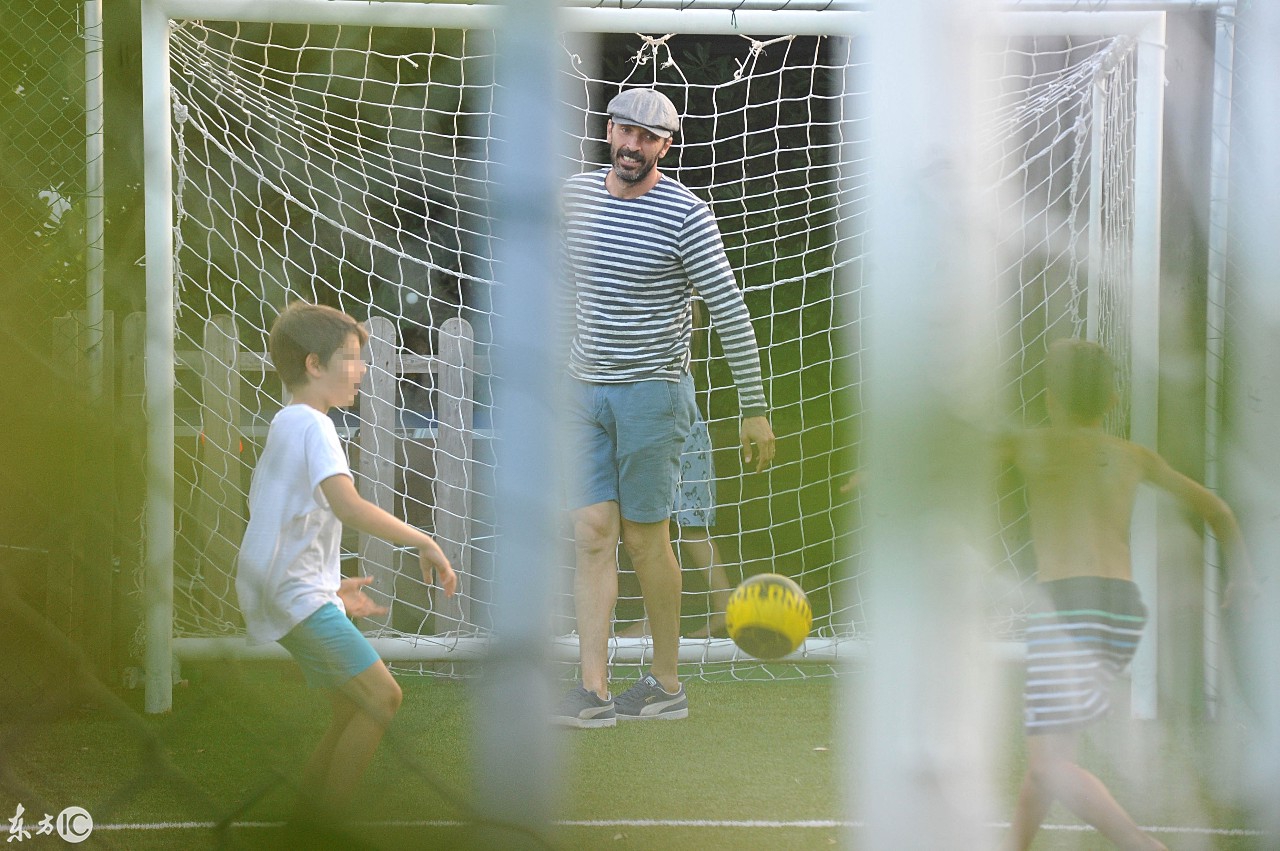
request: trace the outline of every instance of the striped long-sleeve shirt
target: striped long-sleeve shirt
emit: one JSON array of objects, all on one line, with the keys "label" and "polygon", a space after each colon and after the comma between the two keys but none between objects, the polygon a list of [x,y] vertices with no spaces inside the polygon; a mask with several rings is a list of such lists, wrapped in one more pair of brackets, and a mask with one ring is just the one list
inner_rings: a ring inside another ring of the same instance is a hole
[{"label": "striped long-sleeve shirt", "polygon": [[636,199],[615,199],[604,186],[608,168],[570,177],[564,189],[564,235],[574,323],[569,362],[570,375],[589,382],[614,383],[651,379],[677,380],[689,370],[693,293],[702,297],[717,330],[738,391],[742,416],[764,415],[767,411],[758,350],[747,307],[734,279],[715,220],[708,205],[675,180],[663,176],[651,190]]}]

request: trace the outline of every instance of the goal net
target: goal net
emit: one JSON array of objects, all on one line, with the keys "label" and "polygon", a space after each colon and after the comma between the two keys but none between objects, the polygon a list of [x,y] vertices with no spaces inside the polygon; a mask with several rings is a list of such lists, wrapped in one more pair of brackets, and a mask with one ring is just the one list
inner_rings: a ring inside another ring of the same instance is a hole
[{"label": "goal net", "polygon": [[[372,539],[349,534],[344,570],[372,575],[371,592],[391,613],[361,625],[387,659],[449,671],[451,663],[481,658],[495,629],[490,607],[493,541],[490,351],[503,344],[492,336],[492,223],[488,200],[494,122],[494,34],[455,21],[458,7],[406,4],[395,21],[307,22],[317,3],[272,4],[292,11],[274,22],[172,16],[166,32],[173,347],[150,333],[150,356],[171,358],[173,388],[173,528],[149,528],[150,547],[172,547],[173,606],[170,638],[179,658],[248,653],[234,593],[235,556],[246,519],[247,486],[270,419],[286,400],[265,354],[267,330],[292,297],[333,304],[370,323],[370,366],[359,402],[333,414],[362,494],[434,534],[463,577],[454,601],[433,594],[418,575],[415,557]],[[599,33],[566,32],[561,72],[572,80],[573,171],[607,164],[604,104],[623,87],[656,86],[676,102],[684,128],[661,168],[710,203],[754,321],[779,454],[769,474],[744,471],[737,450],[736,396],[713,329],[695,334],[694,373],[715,460],[716,515],[711,529],[729,583],[769,570],[794,577],[814,605],[814,632],[788,664],[758,665],[717,634],[724,595],[696,568],[702,545],[695,527],[678,527],[686,579],[681,661],[742,676],[799,676],[854,655],[867,634],[858,492],[843,489],[860,456],[864,238],[875,216],[865,203],[868,169],[865,47],[858,14],[831,11],[729,19],[709,35],[697,17],[591,9]],[[1014,426],[1044,420],[1041,367],[1047,343],[1058,336],[1092,336],[1112,349],[1126,374],[1131,363],[1138,49],[1127,17],[1100,14],[1024,15],[999,46],[1001,75],[984,122],[1001,171],[991,219],[998,224],[1003,415]],[[992,541],[991,632],[995,640],[1017,641],[1031,565],[1023,500],[1015,482],[993,486],[1000,533]],[[615,663],[641,663],[648,651],[637,582],[623,571],[615,637]],[[572,661],[572,547],[556,579],[561,658]],[[1111,426],[1122,434],[1138,415],[1127,399]],[[790,33],[759,29],[770,21],[804,22]],[[679,24],[697,19],[698,31],[682,34]]]}]

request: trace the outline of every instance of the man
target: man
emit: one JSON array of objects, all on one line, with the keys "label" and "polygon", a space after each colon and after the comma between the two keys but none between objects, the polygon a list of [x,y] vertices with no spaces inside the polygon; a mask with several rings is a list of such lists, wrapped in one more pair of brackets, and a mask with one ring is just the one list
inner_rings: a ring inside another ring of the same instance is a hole
[{"label": "man", "polygon": [[[767,417],[755,336],[708,205],[657,168],[679,129],[679,117],[671,100],[653,89],[630,89],[608,104],[610,167],[570,178],[564,189],[565,246],[573,322],[569,361],[568,443],[578,465],[570,493],[576,544],[575,607],[583,685],[566,696],[553,718],[559,725],[584,728],[614,726],[616,720],[687,718],[688,703],[677,673],[681,578],[668,533],[682,444],[696,416],[689,370],[694,291],[707,305],[738,387],[744,459],[762,470],[774,459],[774,436]],[[620,536],[636,569],[653,637],[653,663],[648,674],[615,700],[608,691],[607,644],[617,593],[617,542]]]}]

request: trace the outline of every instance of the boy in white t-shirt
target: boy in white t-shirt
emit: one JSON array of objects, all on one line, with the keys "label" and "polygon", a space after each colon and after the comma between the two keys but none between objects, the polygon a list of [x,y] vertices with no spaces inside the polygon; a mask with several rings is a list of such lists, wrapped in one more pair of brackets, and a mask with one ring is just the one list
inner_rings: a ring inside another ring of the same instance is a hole
[{"label": "boy in white t-shirt", "polygon": [[300,664],[309,685],[327,689],[333,710],[332,721],[303,772],[298,827],[308,830],[338,819],[402,701],[401,689],[370,644],[349,619],[386,613],[361,590],[372,578],[342,578],[339,560],[340,541],[344,524],[396,544],[418,548],[423,579],[430,585],[434,574],[446,596],[453,596],[458,578],[433,538],[359,496],[328,409],[353,404],[366,367],[360,352],[369,335],[351,316],[329,307],[295,301],[283,310],[270,330],[269,349],[275,367],[293,400],[273,418],[264,448],[253,475],[249,499],[249,519],[238,560],[236,587],[251,643],[280,642]]}]

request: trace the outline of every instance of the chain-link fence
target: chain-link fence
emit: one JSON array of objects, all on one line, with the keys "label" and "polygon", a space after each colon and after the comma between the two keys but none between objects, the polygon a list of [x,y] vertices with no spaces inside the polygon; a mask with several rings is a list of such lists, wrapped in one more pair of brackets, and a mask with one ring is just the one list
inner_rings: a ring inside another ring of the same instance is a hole
[{"label": "chain-link fence", "polygon": [[[2,190],[5,195],[4,226],[10,230],[11,244],[20,251],[21,269],[8,268],[18,289],[15,305],[26,313],[17,323],[33,336],[50,336],[52,318],[85,307],[86,119],[86,58],[83,14],[77,4],[62,3],[30,7],[3,23],[0,55],[0,142],[3,146],[5,165]],[[12,323],[20,317],[6,316]]]},{"label": "chain-link fence", "polygon": [[[102,175],[100,134],[90,132],[101,123],[101,42],[96,3],[6,4],[0,14],[0,203],[0,350],[7,379],[3,434],[6,459],[0,483],[8,497],[0,524],[0,592],[10,605],[22,606],[80,646],[93,649],[96,667],[107,667],[112,641],[102,631],[102,613],[111,611],[112,532],[105,522],[104,476],[110,469],[110,416],[112,335],[102,310]],[[70,682],[68,662],[59,663],[14,630],[22,618],[2,617],[14,660],[0,677],[0,692],[18,703],[53,675]],[[17,664],[25,654],[33,657],[30,671]]]}]

